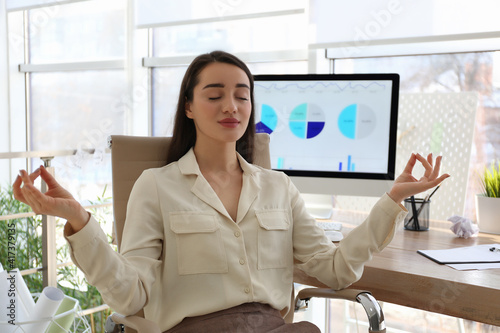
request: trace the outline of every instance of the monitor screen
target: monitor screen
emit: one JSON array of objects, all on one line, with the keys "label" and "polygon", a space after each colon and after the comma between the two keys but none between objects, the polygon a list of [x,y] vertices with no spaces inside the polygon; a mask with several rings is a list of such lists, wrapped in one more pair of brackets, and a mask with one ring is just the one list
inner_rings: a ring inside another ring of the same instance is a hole
[{"label": "monitor screen", "polygon": [[[371,193],[346,188],[355,185],[366,186],[368,180],[382,181],[374,184],[382,185],[372,195],[380,195],[387,190],[388,184],[382,182],[394,180],[399,82],[399,74],[308,74],[304,75],[255,75],[255,106],[256,132],[264,132],[270,134],[271,139],[270,146],[272,169],[285,171],[299,186],[299,190],[309,193],[319,193],[367,195]],[[335,188],[319,188],[327,186],[326,179],[343,179],[349,181]]]}]

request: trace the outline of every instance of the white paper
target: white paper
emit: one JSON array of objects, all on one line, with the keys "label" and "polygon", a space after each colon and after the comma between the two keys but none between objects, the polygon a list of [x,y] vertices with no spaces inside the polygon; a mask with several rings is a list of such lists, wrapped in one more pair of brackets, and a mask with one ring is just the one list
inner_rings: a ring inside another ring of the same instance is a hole
[{"label": "white paper", "polygon": [[18,298],[24,307],[28,316],[30,316],[33,312],[35,307],[35,303],[32,296],[30,291],[23,278],[19,270],[20,269],[15,269],[16,287]]},{"label": "white paper", "polygon": [[478,264],[448,264],[447,266],[457,270],[477,270],[496,269],[500,269],[500,263],[482,263]]},{"label": "white paper", "polygon": [[8,296],[8,291],[10,283],[7,279],[7,272],[3,270],[0,274],[0,309],[3,309],[0,312],[0,322],[2,322],[2,328],[1,326],[2,333],[9,333],[14,332],[15,326],[7,324],[9,320],[13,320],[16,316],[16,309],[12,309],[12,317],[11,314],[11,309],[8,307],[12,298]]},{"label": "white paper", "polygon": [[500,244],[484,244],[475,246],[441,250],[419,250],[418,252],[441,263],[448,264],[458,264],[462,263],[466,264],[473,263],[489,263],[500,262],[500,252],[493,252],[489,249],[493,247],[499,249],[500,249]]},{"label": "white paper", "polygon": [[462,238],[466,238],[477,236],[479,232],[479,228],[477,224],[473,223],[473,221],[469,219],[456,215],[455,215],[447,219],[453,223],[453,224],[450,228],[457,236]]},{"label": "white paper", "polygon": [[[50,319],[54,316],[64,297],[64,293],[60,290],[54,287],[45,287],[35,305],[34,310],[30,317],[30,321],[40,320],[40,321],[34,324],[22,325],[26,333],[40,333],[45,331],[51,322]],[[48,318],[47,320],[41,320],[39,319]]]},{"label": "white paper", "polygon": [[[23,297],[20,294],[18,290],[18,285],[24,283],[22,279],[19,281],[15,271],[4,271],[6,270],[0,272],[0,310],[0,322],[14,322],[14,323],[26,321],[30,317],[22,300]],[[30,298],[32,296],[28,293]]]}]

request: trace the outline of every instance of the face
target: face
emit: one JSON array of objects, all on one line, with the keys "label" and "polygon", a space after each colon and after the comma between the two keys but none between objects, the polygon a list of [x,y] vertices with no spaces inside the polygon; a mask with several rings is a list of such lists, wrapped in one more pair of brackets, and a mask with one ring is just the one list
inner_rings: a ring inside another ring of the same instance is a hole
[{"label": "face", "polygon": [[208,65],[199,73],[199,82],[195,87],[193,93],[193,100],[185,104],[186,116],[194,121],[197,135],[197,141],[202,140],[207,143],[213,142],[234,143],[243,136],[248,125],[251,110],[250,89],[250,84],[249,79],[244,71],[238,67],[230,64],[214,62]]}]

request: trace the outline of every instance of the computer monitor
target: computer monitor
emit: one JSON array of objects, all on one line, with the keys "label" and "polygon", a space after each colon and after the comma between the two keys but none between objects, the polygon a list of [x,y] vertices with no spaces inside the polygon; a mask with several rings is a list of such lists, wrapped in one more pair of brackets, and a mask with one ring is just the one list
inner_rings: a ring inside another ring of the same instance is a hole
[{"label": "computer monitor", "polygon": [[272,168],[287,173],[301,193],[360,196],[380,196],[389,190],[394,180],[396,151],[397,117],[399,90],[399,74],[307,74],[305,75],[254,75],[254,81],[256,132],[270,133],[270,148]]}]

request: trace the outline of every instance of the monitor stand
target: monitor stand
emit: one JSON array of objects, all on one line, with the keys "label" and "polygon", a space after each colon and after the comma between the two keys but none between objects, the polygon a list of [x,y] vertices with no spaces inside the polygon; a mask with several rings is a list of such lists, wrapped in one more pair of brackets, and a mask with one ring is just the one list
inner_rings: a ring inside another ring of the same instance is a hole
[{"label": "monitor stand", "polygon": [[332,217],[333,209],[333,195],[317,194],[310,194],[302,193],[301,196],[303,197],[307,211],[316,219],[329,219]]}]

